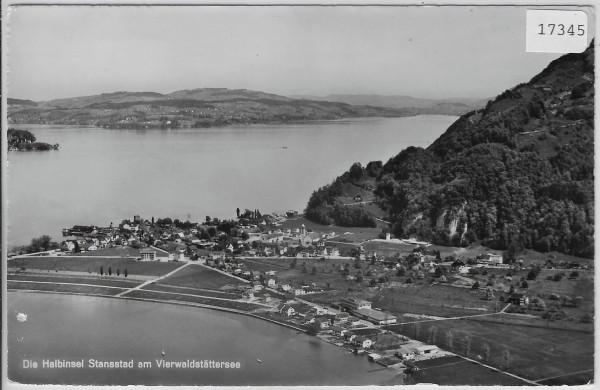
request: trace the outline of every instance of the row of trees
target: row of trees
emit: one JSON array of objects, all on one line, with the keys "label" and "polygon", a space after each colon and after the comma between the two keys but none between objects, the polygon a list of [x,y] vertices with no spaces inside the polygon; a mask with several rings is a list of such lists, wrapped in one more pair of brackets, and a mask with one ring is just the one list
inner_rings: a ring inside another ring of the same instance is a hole
[{"label": "row of trees", "polygon": [[[110,277],[112,274],[112,267],[109,266],[107,273]],[[124,269],[123,273],[124,277],[128,277],[128,273],[127,269]],[[102,265],[100,268],[100,275],[104,275],[104,269]],[[120,269],[117,269],[116,274],[118,276],[120,276],[121,272]]]}]

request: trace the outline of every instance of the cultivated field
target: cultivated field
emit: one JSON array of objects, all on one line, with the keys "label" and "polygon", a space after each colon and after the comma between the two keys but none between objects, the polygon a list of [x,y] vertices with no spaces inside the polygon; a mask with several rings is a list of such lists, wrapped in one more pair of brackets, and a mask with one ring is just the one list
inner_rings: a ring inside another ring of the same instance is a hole
[{"label": "cultivated field", "polygon": [[473,290],[466,288],[455,287],[442,285],[433,285],[435,286],[423,285],[419,286],[413,285],[414,286],[398,287],[387,289],[382,289],[377,295],[373,297],[373,306],[390,311],[394,314],[401,315],[405,313],[414,313],[435,316],[457,316],[490,313],[496,309],[496,303],[492,301],[488,301],[484,300],[485,292],[480,290]]},{"label": "cultivated field", "polygon": [[[594,332],[585,332],[492,323],[467,320],[445,320],[434,322],[396,326],[400,333],[429,343],[429,328],[435,326],[437,333],[435,343],[443,348],[459,354],[464,354],[464,348],[466,335],[471,339],[471,346],[468,356],[472,358],[484,357],[484,343],[490,346],[490,355],[488,363],[492,366],[505,369],[504,351],[508,350],[510,355],[508,362],[509,371],[525,378],[536,381],[541,379],[593,369],[594,341]],[[449,347],[447,333],[452,330],[453,347]],[[593,374],[590,370],[586,378],[592,378]],[[417,326],[418,332],[414,333]],[[560,382],[557,378],[556,385]]]},{"label": "cultivated field", "polygon": [[410,375],[405,382],[406,384],[421,383],[432,383],[441,385],[456,386],[462,385],[485,386],[499,385],[508,386],[522,386],[529,385],[525,382],[510,376],[482,366],[455,356],[451,356],[422,361],[416,364],[419,370]]}]

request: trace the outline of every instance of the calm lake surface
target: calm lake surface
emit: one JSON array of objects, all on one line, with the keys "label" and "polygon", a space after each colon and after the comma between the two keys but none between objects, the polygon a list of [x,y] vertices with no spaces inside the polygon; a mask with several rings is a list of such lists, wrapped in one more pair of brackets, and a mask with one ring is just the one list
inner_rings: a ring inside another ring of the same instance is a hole
[{"label": "calm lake surface", "polygon": [[[156,303],[105,298],[18,292],[9,292],[7,301],[8,311],[8,379],[21,383],[67,384],[212,385],[342,385],[393,384],[398,382],[397,373],[371,362],[364,356],[358,356],[309,336],[281,326],[246,316],[204,309]],[[42,368],[43,359],[85,360],[86,367],[89,359],[104,361],[116,360],[152,362],[152,369],[128,368]],[[206,359],[241,362],[241,368],[232,370],[214,369],[156,368],[164,349],[166,360]],[[23,359],[38,362],[38,368],[23,368]],[[28,314],[25,322],[16,321],[18,312]]]},{"label": "calm lake surface", "polygon": [[147,218],[169,217],[202,222],[206,216],[228,218],[235,216],[235,208],[259,209],[263,212],[275,212],[290,209],[302,211],[313,191],[331,182],[356,162],[367,163],[373,160],[385,161],[410,145],[427,147],[458,118],[449,116],[418,116],[403,118],[374,118],[275,125],[257,125],[202,129],[148,130],[114,130],[90,128],[19,125],[14,128],[31,130],[40,142],[60,143],[60,151],[38,152],[8,152],[9,165],[7,178],[8,218],[8,246],[27,244],[33,238],[47,233],[60,242],[62,228],[83,224],[106,226],[137,215]]}]

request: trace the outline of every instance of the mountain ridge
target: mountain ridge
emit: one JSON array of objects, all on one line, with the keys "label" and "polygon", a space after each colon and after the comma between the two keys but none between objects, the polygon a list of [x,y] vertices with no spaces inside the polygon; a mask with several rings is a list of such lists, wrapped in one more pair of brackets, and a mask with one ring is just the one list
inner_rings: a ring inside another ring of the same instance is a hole
[{"label": "mountain ridge", "polygon": [[408,109],[354,105],[339,102],[317,101],[290,98],[280,95],[244,89],[210,88],[198,88],[189,90],[180,90],[165,94],[154,92],[131,92],[123,91],[70,98],[36,102],[20,99],[8,99],[8,116],[10,124],[29,123],[76,125],[91,125],[110,128],[162,128],[223,126],[233,124],[272,123],[311,120],[323,120],[365,117],[400,117],[416,115],[413,111]]}]

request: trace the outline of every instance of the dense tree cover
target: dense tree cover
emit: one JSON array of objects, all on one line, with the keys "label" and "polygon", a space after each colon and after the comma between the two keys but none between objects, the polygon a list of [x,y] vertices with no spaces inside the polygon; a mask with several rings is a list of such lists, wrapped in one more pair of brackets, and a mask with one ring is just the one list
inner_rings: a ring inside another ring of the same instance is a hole
[{"label": "dense tree cover", "polygon": [[12,129],[8,129],[7,132],[8,150],[16,150],[31,151],[35,150],[42,151],[53,150],[58,149],[58,144],[53,145],[46,143],[40,142],[36,142],[36,138],[31,132],[26,130]]},{"label": "dense tree cover", "polygon": [[312,196],[306,211],[309,218],[322,223],[338,223],[339,197],[346,182],[355,183],[368,176],[376,177],[377,185],[374,194],[380,207],[387,212],[394,234],[399,237],[414,237],[443,245],[465,245],[477,240],[492,248],[507,250],[508,259],[515,259],[522,248],[532,248],[542,252],[555,251],[593,258],[594,214],[594,166],[593,79],[593,43],[585,53],[566,55],[556,60],[538,76],[501,94],[484,108],[462,116],[428,148],[409,147],[381,166],[371,162],[366,170],[357,164],[331,184],[316,191]]},{"label": "dense tree cover", "polygon": [[340,226],[351,227],[355,226],[362,227],[376,227],[376,221],[372,214],[360,207],[345,205],[338,201],[337,197],[342,195],[342,189],[343,183],[351,179],[356,179],[361,177],[363,169],[359,163],[355,163],[349,172],[348,172],[329,185],[320,188],[311,195],[304,215],[310,220],[319,223],[327,225],[334,224]]},{"label": "dense tree cover", "polygon": [[47,235],[42,236],[37,238],[33,238],[30,244],[24,248],[25,253],[34,253],[46,251],[59,248],[59,243],[52,241],[51,237]]}]

